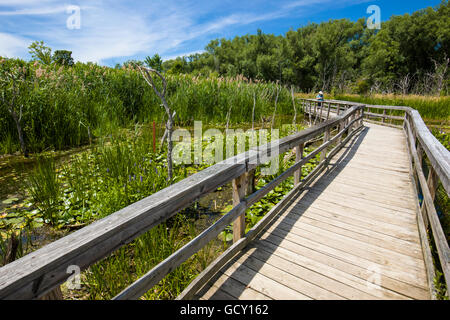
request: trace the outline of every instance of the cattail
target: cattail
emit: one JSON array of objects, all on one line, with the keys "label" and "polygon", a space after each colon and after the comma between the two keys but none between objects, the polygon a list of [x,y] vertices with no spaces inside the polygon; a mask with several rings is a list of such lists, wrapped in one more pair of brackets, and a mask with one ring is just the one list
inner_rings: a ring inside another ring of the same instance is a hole
[{"label": "cattail", "polygon": [[35,72],[36,73],[36,77],[39,78],[44,74],[44,70],[39,67]]}]

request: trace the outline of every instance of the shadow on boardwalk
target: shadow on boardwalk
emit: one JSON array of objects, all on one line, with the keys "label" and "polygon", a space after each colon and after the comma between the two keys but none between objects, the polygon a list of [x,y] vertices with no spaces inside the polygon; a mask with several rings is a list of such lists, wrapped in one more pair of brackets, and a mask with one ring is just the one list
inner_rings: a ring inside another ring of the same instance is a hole
[{"label": "shadow on boardwalk", "polygon": [[[325,171],[321,174],[320,178],[316,179],[313,183],[316,186],[314,194],[310,194],[301,201],[301,205],[294,206],[296,215],[282,216],[292,204],[291,200],[281,209],[279,214],[269,224],[252,243],[258,242],[260,236],[273,226],[273,222],[281,222],[271,232],[277,235],[270,241],[274,246],[270,247],[258,248],[250,254],[249,250],[256,247],[251,244],[223,267],[222,270],[226,270],[240,259],[242,259],[236,269],[228,279],[218,287],[222,289],[233,285],[233,295],[237,300],[249,284],[273,253],[275,247],[276,249],[289,233],[293,226],[302,216],[321,194],[326,190],[327,184],[334,180],[340,173],[355,155],[364,139],[370,129],[366,127],[352,138],[341,150],[337,157],[333,158]],[[293,197],[294,200],[308,192],[310,188],[305,188]],[[219,272],[209,283],[214,283],[223,274]],[[221,299],[220,295],[217,291],[209,299]],[[209,288],[205,288],[197,294],[201,297]],[[235,278],[238,278],[242,285],[237,287]],[[249,255],[242,261],[244,254]],[[243,280],[242,274],[245,274],[245,280]],[[242,276],[233,277],[239,274]]]}]

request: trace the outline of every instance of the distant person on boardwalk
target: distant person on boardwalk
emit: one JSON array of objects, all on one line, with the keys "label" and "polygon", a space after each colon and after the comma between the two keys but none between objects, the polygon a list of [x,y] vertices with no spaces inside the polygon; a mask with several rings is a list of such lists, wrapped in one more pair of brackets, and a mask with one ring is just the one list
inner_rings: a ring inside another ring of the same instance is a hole
[{"label": "distant person on boardwalk", "polygon": [[[320,91],[317,96],[316,99],[319,101],[323,102],[324,100],[324,95],[322,91]],[[322,103],[319,103],[318,106],[321,107],[322,105]]]}]

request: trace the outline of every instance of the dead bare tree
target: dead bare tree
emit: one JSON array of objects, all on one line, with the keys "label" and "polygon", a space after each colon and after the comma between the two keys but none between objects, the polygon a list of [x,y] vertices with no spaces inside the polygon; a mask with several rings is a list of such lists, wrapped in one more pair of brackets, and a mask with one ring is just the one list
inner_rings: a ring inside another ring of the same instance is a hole
[{"label": "dead bare tree", "polygon": [[373,85],[371,87],[370,91],[372,94],[377,93],[379,93],[381,90],[382,83],[381,82],[377,80],[378,81],[375,81]]},{"label": "dead bare tree", "polygon": [[[166,124],[167,135],[168,151],[167,155],[168,171],[168,180],[171,181],[173,177],[173,161],[172,157],[173,145],[172,139],[173,123],[174,116],[165,98],[166,94],[167,83],[165,77],[161,73],[154,69],[150,68],[144,67],[137,65],[137,66],[146,82],[148,83],[155,93],[160,99],[168,117],[168,120]],[[162,82],[163,87],[162,92],[158,90],[152,77],[152,73],[156,74],[160,78]]]},{"label": "dead bare tree", "polygon": [[435,90],[437,95],[441,95],[440,94],[444,88],[444,85],[448,69],[450,62],[450,57],[449,59],[445,53],[444,60],[440,63],[433,59],[430,59],[433,61],[435,68],[433,78],[434,78]]},{"label": "dead bare tree", "polygon": [[409,73],[404,76],[400,78],[399,82],[396,84],[397,86],[400,90],[403,95],[407,95],[413,78]]}]

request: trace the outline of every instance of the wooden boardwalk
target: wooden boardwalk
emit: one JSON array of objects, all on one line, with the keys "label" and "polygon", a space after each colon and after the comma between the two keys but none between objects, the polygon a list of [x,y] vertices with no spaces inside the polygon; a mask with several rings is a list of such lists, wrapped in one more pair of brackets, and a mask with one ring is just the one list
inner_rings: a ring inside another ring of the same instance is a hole
[{"label": "wooden boardwalk", "polygon": [[[207,266],[180,294],[176,299],[285,299],[289,300],[306,299],[437,299],[441,294],[433,284],[436,277],[435,261],[440,264],[446,287],[450,288],[450,249],[435,206],[435,197],[439,186],[450,196],[450,152],[431,134],[417,110],[402,106],[363,105],[351,102],[328,100],[319,105],[318,100],[300,99],[310,128],[240,154],[211,166],[81,229],[74,232],[0,268],[0,299],[51,299],[61,296],[60,286],[70,277],[69,269],[75,265],[84,270],[203,197],[228,183],[232,184],[233,208],[183,246],[116,295],[113,300],[139,299],[174,270],[215,239],[229,226],[233,224],[233,243],[214,261]],[[255,225],[247,230],[245,212],[293,175],[295,187]],[[288,152],[295,155],[295,164],[254,192],[248,186],[254,179],[255,170],[267,160]],[[305,177],[299,174],[313,160],[317,166]],[[305,155],[304,146],[312,141],[321,144]],[[431,237],[436,255],[432,256],[430,245]]]},{"label": "wooden boardwalk", "polygon": [[383,299],[430,299],[430,293],[416,218],[418,210],[410,173],[405,133],[401,130],[367,123],[365,128],[353,137],[350,141],[330,162],[327,169],[307,189],[300,192],[284,206],[276,218],[243,250],[232,259],[195,295],[197,299]]}]

